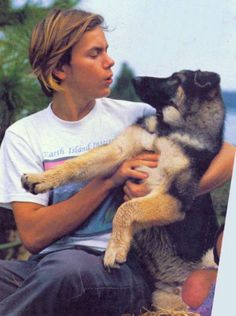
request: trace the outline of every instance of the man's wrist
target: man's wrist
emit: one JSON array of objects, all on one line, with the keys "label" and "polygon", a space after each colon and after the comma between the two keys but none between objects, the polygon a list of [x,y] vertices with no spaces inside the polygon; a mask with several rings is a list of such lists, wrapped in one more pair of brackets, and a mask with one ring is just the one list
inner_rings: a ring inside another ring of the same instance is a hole
[{"label": "man's wrist", "polygon": [[112,179],[112,178],[108,177],[110,178],[97,178],[93,180],[95,185],[101,188],[101,187],[105,190],[103,191],[108,191],[108,192],[112,190],[113,189],[118,186]]},{"label": "man's wrist", "polygon": [[118,186],[113,179],[109,177],[110,178],[104,178],[102,179],[104,183],[104,185],[107,190],[111,190],[117,187]]}]

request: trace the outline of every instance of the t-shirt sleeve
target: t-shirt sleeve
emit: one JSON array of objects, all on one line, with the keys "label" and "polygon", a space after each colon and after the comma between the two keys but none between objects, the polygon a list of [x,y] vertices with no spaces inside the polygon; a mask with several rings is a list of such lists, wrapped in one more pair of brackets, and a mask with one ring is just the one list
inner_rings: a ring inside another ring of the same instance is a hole
[{"label": "t-shirt sleeve", "polygon": [[156,113],[156,112],[155,108],[154,108],[148,104],[144,103],[144,110],[143,115],[144,117],[152,115],[155,115]]},{"label": "t-shirt sleeve", "polygon": [[28,192],[22,187],[21,182],[21,177],[23,173],[35,173],[42,172],[43,168],[42,163],[37,155],[25,139],[15,133],[11,131],[7,131],[1,145],[0,154],[0,206],[7,208],[11,208],[10,205],[11,202],[30,202],[37,203],[43,205],[48,205],[48,193],[34,195]]}]

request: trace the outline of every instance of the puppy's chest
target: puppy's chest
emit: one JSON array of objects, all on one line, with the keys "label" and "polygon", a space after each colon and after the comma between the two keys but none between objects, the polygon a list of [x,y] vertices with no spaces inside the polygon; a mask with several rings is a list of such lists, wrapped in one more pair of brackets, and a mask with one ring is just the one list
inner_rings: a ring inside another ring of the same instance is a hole
[{"label": "puppy's chest", "polygon": [[161,117],[159,117],[152,115],[153,116],[149,116],[142,119],[138,122],[139,125],[148,132],[152,134],[157,134],[155,135],[159,137],[163,136],[166,136],[171,135],[169,134],[173,132],[173,129],[171,125],[165,123]]},{"label": "puppy's chest", "polygon": [[202,133],[195,131],[191,130],[185,126],[179,127],[173,126],[164,122],[163,120],[158,117],[154,116],[150,116],[142,119],[139,123],[141,127],[151,134],[155,134],[158,139],[162,137],[166,138],[165,144],[168,140],[168,146],[173,146],[173,144],[177,145],[183,149],[190,149],[201,152],[207,149],[207,145]]}]

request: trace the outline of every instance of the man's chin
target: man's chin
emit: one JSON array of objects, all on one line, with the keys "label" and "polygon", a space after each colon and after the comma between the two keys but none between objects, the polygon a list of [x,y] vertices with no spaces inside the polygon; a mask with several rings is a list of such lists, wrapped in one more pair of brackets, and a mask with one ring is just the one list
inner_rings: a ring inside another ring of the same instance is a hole
[{"label": "man's chin", "polygon": [[103,90],[100,94],[100,96],[98,96],[98,98],[107,97],[111,94],[111,89],[109,88],[107,88]]}]

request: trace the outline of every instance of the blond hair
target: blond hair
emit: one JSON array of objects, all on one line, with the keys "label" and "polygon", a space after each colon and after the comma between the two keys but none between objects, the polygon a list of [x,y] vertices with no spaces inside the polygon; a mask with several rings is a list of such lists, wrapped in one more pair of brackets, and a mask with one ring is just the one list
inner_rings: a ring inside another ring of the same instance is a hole
[{"label": "blond hair", "polygon": [[31,37],[29,51],[29,59],[34,73],[37,77],[41,85],[42,89],[47,96],[52,96],[54,91],[61,91],[60,81],[53,73],[54,69],[59,69],[64,64],[70,64],[71,51],[72,47],[80,40],[84,33],[93,29],[99,26],[103,27],[104,20],[102,16],[76,9],[66,10],[54,9],[41,21],[37,24],[33,30]]}]

